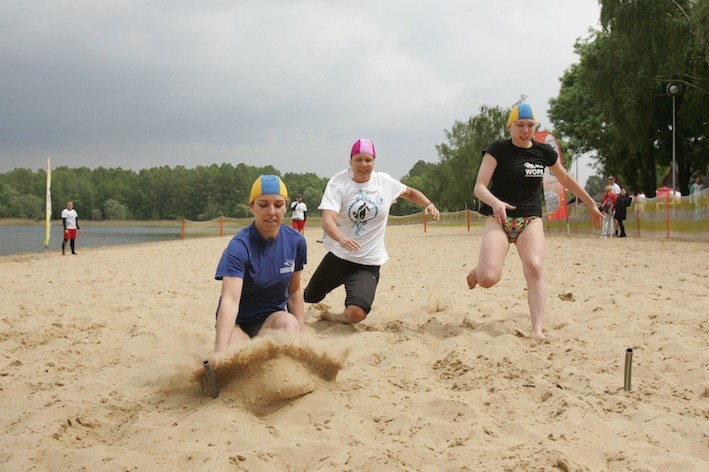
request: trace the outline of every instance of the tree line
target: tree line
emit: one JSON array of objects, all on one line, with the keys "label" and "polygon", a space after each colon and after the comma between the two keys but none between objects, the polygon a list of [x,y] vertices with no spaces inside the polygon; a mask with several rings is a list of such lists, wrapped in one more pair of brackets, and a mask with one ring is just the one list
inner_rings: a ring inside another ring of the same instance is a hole
[{"label": "tree line", "polygon": [[[709,99],[709,0],[601,0],[601,29],[577,41],[575,48],[580,60],[562,73],[559,96],[550,100],[548,113],[552,127],[542,125],[558,139],[567,169],[583,152],[595,154],[597,175],[589,179],[585,189],[596,196],[604,177],[612,173],[630,191],[641,191],[651,198],[670,171],[674,154],[680,191],[686,195],[691,177],[706,174],[709,161],[708,117]],[[201,166],[191,169],[166,166],[135,171],[118,168],[56,168],[52,174],[52,207],[61,209],[71,199],[83,219],[104,220],[170,220],[175,219],[208,220],[219,216],[248,217],[246,203],[251,183],[263,172],[282,176],[292,196],[300,192],[314,215],[328,179],[311,173],[281,173],[272,166],[256,167],[241,163]],[[485,146],[508,135],[504,125],[511,105],[503,106],[483,106],[467,120],[455,120],[450,130],[445,130],[445,142],[436,145],[438,162],[417,161],[401,181],[424,192],[444,212],[479,206],[471,192]],[[0,176],[0,217],[44,219],[44,190],[46,175],[44,170],[15,169]],[[408,214],[421,210],[402,198],[391,207],[394,215]],[[681,92],[672,99],[666,91],[669,84],[679,84]],[[671,130],[674,100],[676,129]],[[529,102],[539,112],[544,104]],[[676,136],[675,150],[672,146],[673,131]]]},{"label": "tree line", "polygon": [[[247,202],[251,184],[261,174],[281,174],[292,196],[299,192],[306,198],[319,201],[328,180],[311,173],[294,174],[288,173],[283,175],[272,166],[257,167],[241,163],[236,165],[228,164],[200,166],[190,169],[180,166],[172,167],[164,166],[135,171],[118,168],[70,168],[62,166],[52,170],[52,183],[51,187],[52,207],[56,209],[54,218],[58,218],[67,201],[72,201],[82,220],[174,220],[184,218],[203,221],[222,216],[239,218],[249,216]],[[46,171],[41,169],[35,172],[29,169],[18,168],[0,175],[0,218],[18,218],[43,219],[45,214]]]},{"label": "tree line", "polygon": [[[94,221],[109,220],[175,220],[184,218],[197,221],[206,221],[220,216],[241,218],[250,216],[246,203],[252,182],[261,174],[273,174],[281,176],[289,190],[291,199],[299,193],[309,207],[309,214],[319,214],[317,208],[329,179],[312,173],[282,173],[273,166],[256,167],[242,163],[235,165],[226,163],[192,168],[163,166],[138,171],[100,167],[96,169],[60,167],[53,169],[51,193],[54,218],[58,218],[67,201],[72,201],[81,219]],[[482,157],[481,150],[488,144],[505,136],[505,123],[509,110],[498,107],[482,107],[479,114],[464,122],[455,122],[450,131],[445,131],[447,142],[436,146],[439,157],[438,163],[418,161],[402,179],[403,183],[423,191],[442,211],[455,211],[465,208],[477,209],[477,202],[472,194],[473,181]],[[18,168],[0,175],[0,218],[26,218],[40,220],[45,217],[45,197],[46,171]],[[406,215],[421,211],[421,208],[404,199],[399,199],[391,208],[392,215]]]},{"label": "tree line", "polygon": [[[282,173],[272,165],[257,167],[241,163],[234,165],[226,163],[192,168],[163,166],[136,171],[119,168],[72,168],[60,166],[52,170],[52,182],[51,193],[54,218],[58,218],[67,201],[72,201],[82,220],[175,220],[185,218],[190,220],[205,221],[221,216],[239,218],[250,216],[246,203],[252,182],[261,174],[273,174],[281,176],[289,190],[292,199],[297,193],[302,195],[311,215],[319,213],[317,208],[329,179],[312,173]],[[508,109],[483,107],[479,115],[472,117],[467,122],[455,122],[452,129],[445,132],[449,142],[435,146],[440,157],[437,163],[418,161],[401,180],[406,184],[421,190],[443,210],[454,211],[465,208],[476,208],[476,202],[472,194],[473,179],[481,160],[480,150],[493,141],[504,137]],[[45,197],[46,171],[18,168],[0,175],[0,218],[26,218],[40,220],[45,217]],[[405,199],[399,199],[391,208],[392,215],[406,215],[422,210]]]}]

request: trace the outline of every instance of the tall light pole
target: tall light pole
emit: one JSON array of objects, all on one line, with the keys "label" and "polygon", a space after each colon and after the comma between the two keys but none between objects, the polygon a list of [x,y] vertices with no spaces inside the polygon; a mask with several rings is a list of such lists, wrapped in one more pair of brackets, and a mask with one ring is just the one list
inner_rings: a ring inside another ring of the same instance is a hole
[{"label": "tall light pole", "polygon": [[676,110],[675,106],[676,96],[681,93],[681,88],[679,84],[671,82],[667,85],[666,90],[667,94],[672,97],[672,171],[672,199],[674,200],[676,185],[675,181],[676,177],[675,167],[676,151],[675,130],[676,126],[675,122],[676,118]]}]

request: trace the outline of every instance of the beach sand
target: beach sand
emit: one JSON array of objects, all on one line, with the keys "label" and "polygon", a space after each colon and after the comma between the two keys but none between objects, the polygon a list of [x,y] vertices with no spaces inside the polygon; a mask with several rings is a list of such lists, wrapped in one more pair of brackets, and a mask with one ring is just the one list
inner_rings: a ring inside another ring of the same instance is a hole
[{"label": "beach sand", "polygon": [[[604,240],[589,236],[548,235],[546,245],[547,311],[545,327],[549,342],[531,339],[525,285],[515,247],[506,260],[502,282],[490,289],[467,290],[465,278],[477,259],[481,230],[430,224],[425,235],[421,226],[389,227],[386,244],[392,259],[384,266],[373,311],[365,322],[352,327],[319,320],[315,307],[306,305],[306,334],[297,346],[270,340],[256,340],[230,361],[216,399],[199,383],[189,383],[190,372],[207,358],[213,341],[214,313],[221,285],[212,276],[228,236],[95,249],[78,248],[78,257],[56,253],[0,257],[2,280],[0,328],[0,469],[11,471],[117,470],[302,471],[709,471],[709,260],[706,242],[627,239]],[[309,228],[309,262],[303,273],[304,287],[324,254],[319,228]],[[624,391],[624,362],[627,348],[633,348],[631,391]],[[325,303],[339,309],[345,297],[341,287],[326,298]]]}]

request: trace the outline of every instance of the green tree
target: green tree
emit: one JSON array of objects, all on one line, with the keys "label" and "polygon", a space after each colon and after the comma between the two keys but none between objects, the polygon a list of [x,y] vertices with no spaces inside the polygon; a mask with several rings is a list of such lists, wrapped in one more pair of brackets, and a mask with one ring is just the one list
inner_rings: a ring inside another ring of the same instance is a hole
[{"label": "green tree", "polygon": [[89,204],[91,208],[91,214],[94,219],[101,219],[102,210],[105,206],[105,202],[109,200],[114,200],[127,207],[127,211],[131,214],[135,213],[136,209],[140,204],[139,197],[139,193],[138,176],[134,171],[117,168],[109,168],[99,167],[93,171],[91,176],[95,191],[91,196]]},{"label": "green tree", "polygon": [[176,215],[170,215],[169,207],[173,193],[171,178],[171,169],[165,165],[161,167],[141,170],[138,175],[139,179],[139,186],[140,204],[137,209],[136,217],[139,219],[149,219],[153,220],[170,219],[174,219]]},{"label": "green tree", "polygon": [[13,217],[20,218],[27,218],[35,220],[42,220],[45,216],[45,200],[37,195],[31,194],[25,194],[23,195],[19,195],[14,198],[12,203],[13,211]]},{"label": "green tree", "polygon": [[509,110],[498,107],[481,106],[479,114],[471,117],[465,122],[455,121],[452,129],[444,131],[448,142],[436,145],[439,156],[441,167],[429,169],[437,180],[429,196],[436,195],[438,209],[451,211],[463,209],[466,203],[469,208],[477,208],[477,202],[472,193],[476,176],[482,160],[482,152],[489,144],[506,136],[506,121]]},{"label": "green tree", "polygon": [[[402,177],[401,181],[408,186],[419,190],[438,205],[440,205],[439,194],[441,187],[437,178],[440,173],[441,164],[431,163],[419,159],[414,165],[408,173]],[[416,213],[422,211],[422,208],[405,199],[400,198],[392,205],[391,212],[392,215],[404,215]],[[463,196],[461,202],[466,198]]]},{"label": "green tree", "polygon": [[208,221],[225,215],[221,210],[221,205],[214,201],[210,201],[204,208],[203,212],[197,216],[197,220],[202,221]]},{"label": "green tree", "polygon": [[247,218],[251,216],[249,209],[249,208],[246,204],[242,203],[238,203],[235,207],[233,212],[232,213],[232,217],[237,218]]},{"label": "green tree", "polygon": [[123,204],[116,200],[112,199],[108,199],[104,204],[104,212],[106,220],[128,220],[132,219],[132,216],[126,205]]},{"label": "green tree", "polygon": [[660,178],[657,171],[671,163],[672,102],[664,90],[670,82],[683,84],[683,92],[677,100],[677,160],[680,189],[686,194],[690,173],[706,169],[708,156],[706,135],[707,125],[706,111],[709,71],[706,44],[707,2],[692,0],[601,0],[601,29],[575,45],[581,61],[569,68],[562,78],[559,96],[550,102],[549,116],[557,131],[570,142],[570,148],[577,152],[594,151],[604,173],[618,175],[628,188],[642,190],[649,196],[654,195]]},{"label": "green tree", "polygon": [[44,195],[45,191],[46,173],[43,169],[36,173],[29,169],[25,168],[17,168],[5,173],[0,181],[12,187],[20,194]]},{"label": "green tree", "polygon": [[1,181],[0,182],[0,218],[6,218],[15,217],[14,209],[14,203],[19,196],[19,192],[13,187]]},{"label": "green tree", "polygon": [[591,175],[587,180],[585,187],[585,189],[590,196],[595,199],[599,199],[604,192],[604,188],[605,184],[602,176],[598,175]]}]

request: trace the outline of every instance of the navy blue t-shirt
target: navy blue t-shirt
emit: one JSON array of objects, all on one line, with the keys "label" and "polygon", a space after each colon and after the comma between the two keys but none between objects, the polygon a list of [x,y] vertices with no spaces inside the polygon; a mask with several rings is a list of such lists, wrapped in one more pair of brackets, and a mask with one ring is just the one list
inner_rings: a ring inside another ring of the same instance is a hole
[{"label": "navy blue t-shirt", "polygon": [[[553,166],[558,158],[557,154],[548,144],[532,141],[532,148],[521,148],[513,144],[511,139],[495,141],[483,151],[483,155],[488,152],[498,162],[492,176],[490,190],[493,195],[499,199],[517,208],[513,210],[507,210],[507,216],[516,217],[542,216],[541,198],[543,186],[543,176],[545,167]],[[483,203],[479,213],[490,216],[494,213],[489,205]]]},{"label": "navy blue t-shirt", "polygon": [[222,254],[214,278],[221,281],[225,276],[243,278],[243,286],[237,321],[242,322],[261,322],[274,312],[284,310],[289,297],[288,288],[293,273],[302,270],[307,261],[307,247],[305,238],[298,232],[287,226],[281,225],[278,236],[270,241],[263,238],[253,224],[236,233]]}]

